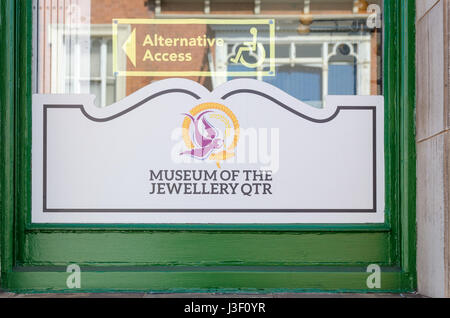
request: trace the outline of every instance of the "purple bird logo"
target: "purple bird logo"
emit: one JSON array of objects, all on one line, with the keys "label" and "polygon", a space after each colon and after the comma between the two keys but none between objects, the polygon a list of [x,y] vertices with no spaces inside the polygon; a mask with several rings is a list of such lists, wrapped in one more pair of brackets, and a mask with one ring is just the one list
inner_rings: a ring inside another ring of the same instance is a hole
[{"label": "purple bird logo", "polygon": [[[211,125],[205,117],[205,115],[213,111],[204,111],[195,118],[189,114],[183,114],[192,120],[194,127],[194,134],[193,139],[197,147],[188,151],[183,152],[179,155],[190,155],[197,159],[204,160],[208,158],[214,150],[222,148],[224,143],[223,139],[218,137],[218,132],[216,128]],[[202,134],[200,125],[203,125],[205,133]]]},{"label": "purple bird logo", "polygon": [[[239,138],[239,124],[235,115],[228,108],[223,105],[214,103],[205,103],[194,108],[188,113],[184,113],[185,118],[183,122],[183,138],[189,150],[179,153],[183,156],[187,155],[199,160],[215,160],[217,165],[220,169],[220,162],[226,160],[234,156],[234,149],[236,148]],[[217,126],[226,129],[221,135]],[[211,118],[215,124],[211,124]],[[231,132],[235,133],[231,137]]]}]

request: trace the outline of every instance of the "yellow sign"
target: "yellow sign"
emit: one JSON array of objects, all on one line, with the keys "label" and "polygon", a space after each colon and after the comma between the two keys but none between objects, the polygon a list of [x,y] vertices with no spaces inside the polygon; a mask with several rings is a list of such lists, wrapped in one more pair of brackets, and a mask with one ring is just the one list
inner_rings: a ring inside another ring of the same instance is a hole
[{"label": "yellow sign", "polygon": [[[180,77],[197,76],[253,77],[262,76],[275,76],[275,21],[271,19],[232,20],[214,19],[113,19],[113,69],[116,76]],[[226,32],[215,32],[227,26],[231,26],[234,30],[239,30],[239,37],[227,36]],[[216,58],[220,54],[225,55],[225,67],[217,67],[217,63],[211,62],[211,58]],[[128,32],[119,31],[119,25],[129,25]]]}]

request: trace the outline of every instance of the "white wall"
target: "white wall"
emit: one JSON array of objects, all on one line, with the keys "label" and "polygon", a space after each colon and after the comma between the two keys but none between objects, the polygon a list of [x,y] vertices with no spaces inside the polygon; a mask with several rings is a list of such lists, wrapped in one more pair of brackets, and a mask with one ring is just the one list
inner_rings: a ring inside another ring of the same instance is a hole
[{"label": "white wall", "polygon": [[418,288],[419,293],[433,297],[450,297],[449,286],[449,201],[449,152],[450,146],[448,94],[448,60],[449,54],[447,24],[450,0],[416,0],[417,10],[416,24],[417,28],[417,163],[417,253]]}]

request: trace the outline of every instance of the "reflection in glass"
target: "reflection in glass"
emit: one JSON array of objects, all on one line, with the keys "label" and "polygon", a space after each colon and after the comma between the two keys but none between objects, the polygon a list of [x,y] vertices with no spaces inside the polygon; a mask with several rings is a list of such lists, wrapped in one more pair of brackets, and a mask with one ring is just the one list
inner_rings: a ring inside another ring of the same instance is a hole
[{"label": "reflection in glass", "polygon": [[[113,72],[113,19],[168,19],[272,19],[276,20],[275,76],[264,76],[263,72],[268,70],[270,58],[261,54],[269,50],[269,31],[260,30],[257,34],[258,45],[252,50],[247,50],[244,44],[253,40],[248,27],[235,25],[185,26],[159,26],[148,30],[175,37],[204,36],[223,39],[223,45],[193,48],[192,62],[142,63],[142,59],[134,61],[123,54],[119,56],[116,62],[121,68],[160,71],[166,71],[176,68],[211,72],[213,76],[171,76],[191,79],[212,90],[227,81],[237,78],[254,78],[276,86],[295,97],[316,107],[323,107],[323,101],[326,95],[382,95],[381,76],[382,65],[381,42],[381,30],[368,21],[372,18],[368,0],[260,0],[222,0],[200,1],[162,0],[158,1],[128,0],[34,0],[35,23],[37,32],[35,38],[35,91],[39,93],[92,94],[96,96],[95,102],[100,108],[109,105],[151,83],[169,76],[119,76]],[[124,41],[133,31],[132,26],[118,25],[118,38]],[[241,58],[248,62],[246,66],[235,62],[236,52],[243,48]],[[136,52],[143,55],[143,38],[138,35]],[[214,75],[250,71],[254,73],[241,76]],[[381,6],[380,0],[369,3]],[[171,48],[172,52],[177,52],[177,48]]]}]

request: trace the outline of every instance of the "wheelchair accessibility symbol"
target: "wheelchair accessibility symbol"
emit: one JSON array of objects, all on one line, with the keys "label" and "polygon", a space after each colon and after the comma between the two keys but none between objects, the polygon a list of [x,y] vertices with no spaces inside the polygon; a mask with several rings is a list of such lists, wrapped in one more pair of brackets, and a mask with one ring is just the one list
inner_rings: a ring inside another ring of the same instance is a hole
[{"label": "wheelchair accessibility symbol", "polygon": [[[266,52],[264,46],[260,43],[258,43],[258,30],[254,27],[250,28],[250,32],[253,38],[252,42],[244,42],[242,47],[240,46],[234,58],[231,58],[230,61],[235,64],[241,64],[248,68],[256,68],[261,66],[264,62],[266,58]],[[252,54],[249,56],[256,56],[256,62],[250,62],[246,60],[245,52]]]}]

